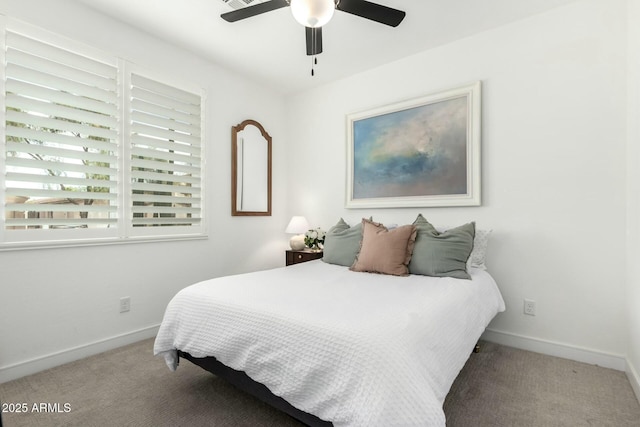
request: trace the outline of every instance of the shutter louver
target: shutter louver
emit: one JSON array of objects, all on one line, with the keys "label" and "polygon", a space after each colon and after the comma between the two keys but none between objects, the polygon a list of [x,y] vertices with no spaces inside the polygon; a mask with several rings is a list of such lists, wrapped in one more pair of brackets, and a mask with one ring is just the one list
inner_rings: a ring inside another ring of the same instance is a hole
[{"label": "shutter louver", "polygon": [[130,137],[131,141],[131,190],[133,227],[182,226],[199,226],[201,219],[201,180],[201,99],[199,95],[187,92],[135,74],[131,75]]},{"label": "shutter louver", "polygon": [[5,121],[6,125],[5,158],[5,229],[102,228],[115,227],[118,219],[118,70],[116,64],[108,64],[7,30],[5,60]]}]

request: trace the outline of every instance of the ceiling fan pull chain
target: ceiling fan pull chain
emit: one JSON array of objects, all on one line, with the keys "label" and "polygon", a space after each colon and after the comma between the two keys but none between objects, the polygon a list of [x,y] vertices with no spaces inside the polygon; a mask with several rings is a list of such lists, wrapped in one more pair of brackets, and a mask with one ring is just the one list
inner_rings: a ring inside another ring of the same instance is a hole
[{"label": "ceiling fan pull chain", "polygon": [[314,65],[318,64],[317,63],[317,58],[314,56],[313,55],[312,60],[311,75],[314,76],[315,74],[314,69]]}]

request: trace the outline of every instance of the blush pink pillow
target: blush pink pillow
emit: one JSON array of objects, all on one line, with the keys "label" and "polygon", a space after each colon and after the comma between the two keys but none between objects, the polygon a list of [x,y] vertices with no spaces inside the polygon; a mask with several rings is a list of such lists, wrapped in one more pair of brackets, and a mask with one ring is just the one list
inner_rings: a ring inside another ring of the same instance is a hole
[{"label": "blush pink pillow", "polygon": [[359,272],[372,272],[391,275],[405,276],[409,274],[408,265],[411,259],[417,231],[414,225],[405,225],[389,230],[381,224],[363,218],[362,237],[360,251],[354,263],[349,269]]}]

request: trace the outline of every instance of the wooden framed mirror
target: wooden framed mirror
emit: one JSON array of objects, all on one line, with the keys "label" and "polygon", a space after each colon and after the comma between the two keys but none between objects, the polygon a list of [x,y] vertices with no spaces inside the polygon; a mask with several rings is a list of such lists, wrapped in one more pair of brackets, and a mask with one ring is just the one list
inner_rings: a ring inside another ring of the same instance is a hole
[{"label": "wooden framed mirror", "polygon": [[260,123],[254,120],[246,120],[232,128],[232,216],[271,216],[272,180],[272,139]]}]

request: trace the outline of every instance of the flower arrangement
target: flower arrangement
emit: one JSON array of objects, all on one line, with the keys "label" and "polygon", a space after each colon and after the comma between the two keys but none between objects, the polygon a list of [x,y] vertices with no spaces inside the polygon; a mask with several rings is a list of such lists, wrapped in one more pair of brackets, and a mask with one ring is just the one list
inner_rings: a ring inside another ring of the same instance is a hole
[{"label": "flower arrangement", "polygon": [[305,246],[313,250],[318,251],[322,249],[325,240],[326,232],[319,227],[317,228],[308,230],[305,234],[304,240]]}]

